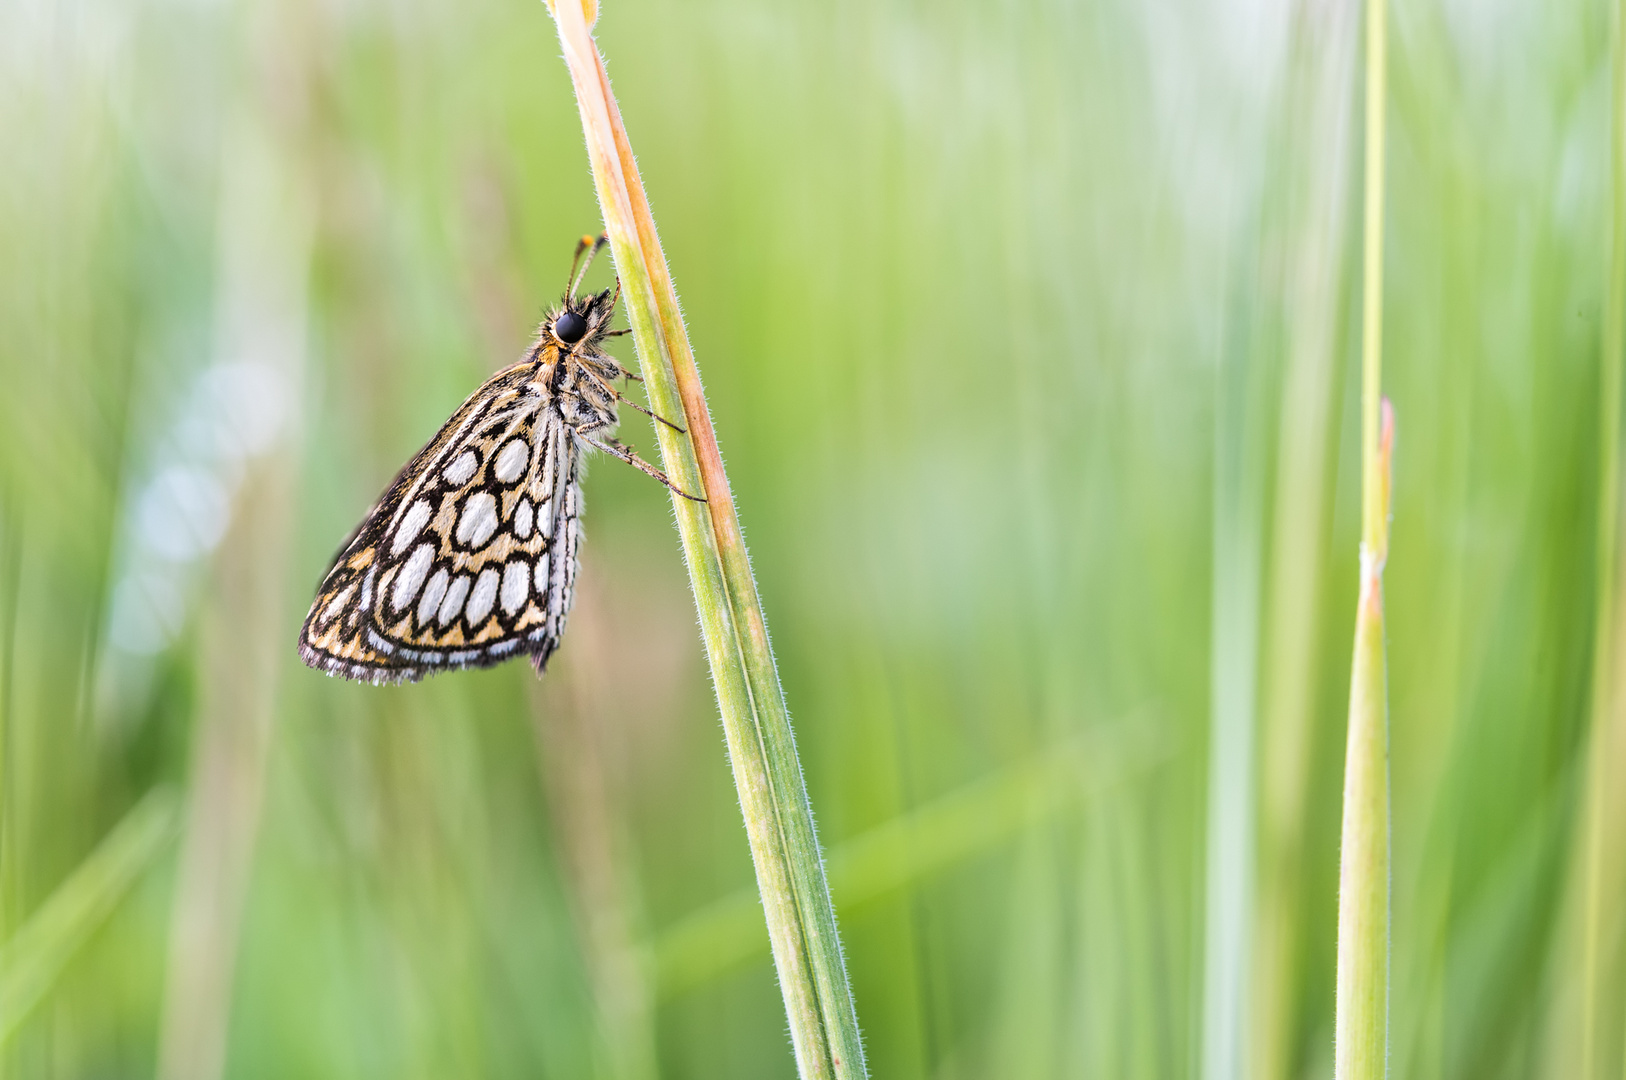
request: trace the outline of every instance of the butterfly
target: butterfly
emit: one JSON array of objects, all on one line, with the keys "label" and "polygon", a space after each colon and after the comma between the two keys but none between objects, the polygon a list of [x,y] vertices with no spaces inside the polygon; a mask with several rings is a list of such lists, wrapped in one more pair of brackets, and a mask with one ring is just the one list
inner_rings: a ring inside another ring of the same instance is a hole
[{"label": "butterfly", "polygon": [[686,499],[706,501],[681,490],[661,471],[612,436],[621,402],[682,433],[685,429],[626,399],[614,386],[619,379],[640,379],[601,349],[604,339],[630,332],[610,330],[620,287],[577,298],[578,285],[607,237],[579,242],[560,305],[548,311],[523,359],[493,376],[475,391],[401,471],[344,545],[325,575],[301,631],[299,650],[304,663],[332,675],[377,684],[413,681],[444,670],[490,666],[519,655],[529,655],[540,676],[563,635],[580,564],[583,453],[600,450],[645,472]]}]

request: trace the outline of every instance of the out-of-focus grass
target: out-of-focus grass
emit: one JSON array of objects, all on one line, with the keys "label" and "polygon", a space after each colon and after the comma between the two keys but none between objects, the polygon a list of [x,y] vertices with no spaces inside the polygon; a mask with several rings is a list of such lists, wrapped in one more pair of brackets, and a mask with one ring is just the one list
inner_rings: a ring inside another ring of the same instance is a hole
[{"label": "out-of-focus grass", "polygon": [[[1289,435],[1290,337],[1305,302],[1279,270],[1285,200],[1328,183],[1272,133],[1297,91],[1289,7],[611,1],[597,27],[662,229],[737,493],[822,834],[832,851],[1079,738],[1117,762],[1123,715],[1157,716],[1168,755],[850,911],[838,909],[872,1070],[880,1077],[1196,1075],[1203,1005],[1216,522],[1257,514],[1260,708],[1282,663],[1306,672],[1295,858],[1256,816],[1260,874],[1288,872],[1297,947],[1279,971],[1291,1008],[1247,1037],[1282,1063],[1273,1076],[1329,1072],[1341,745],[1359,506],[1348,196],[1334,213],[1325,465],[1291,491],[1280,482],[1303,446]],[[655,1067],[663,1077],[792,1074],[781,1006],[765,959],[658,997],[637,962],[664,933],[749,885],[751,873],[664,495],[641,475],[596,462],[588,482],[586,584],[573,634],[534,706],[593,732],[612,822],[573,833],[570,741],[531,731],[530,676],[519,666],[376,690],[322,679],[297,664],[295,622],[325,561],[393,471],[483,375],[518,355],[541,305],[559,290],[571,242],[598,223],[570,92],[545,11],[535,3],[292,5],[300,32],[280,50],[251,47],[268,4],[21,4],[0,8],[0,934],[9,937],[69,878],[145,791],[185,779],[209,679],[201,668],[237,643],[266,650],[280,688],[233,985],[225,1073],[235,1077],[576,1076],[637,1074],[637,1058],[605,1053],[602,987],[651,1000]],[[1563,7],[1396,4],[1391,12],[1386,387],[1405,422],[1387,573],[1394,812],[1393,1070],[1398,1077],[1520,1077],[1538,1073],[1548,1006],[1569,977],[1555,949],[1589,681],[1608,116],[1603,0]],[[224,164],[244,101],[271,125],[298,107],[294,162],[311,179],[308,368],[302,387],[259,381],[254,355],[217,340]],[[175,867],[161,859],[76,956],[3,1052],[9,1076],[146,1074],[156,1060]],[[276,422],[297,460],[280,625],[244,628],[231,596],[210,587],[268,446],[237,406],[284,393]],[[1254,393],[1258,504],[1216,505],[1218,387],[1237,370]],[[633,945],[603,950],[581,910],[580,860],[602,855]],[[1318,529],[1273,525],[1282,501],[1309,492]],[[1255,939],[1279,878],[1241,916]],[[1315,602],[1286,608],[1272,590],[1290,579]]]},{"label": "out-of-focus grass", "polygon": [[[1006,843],[1020,830],[1072,808],[1090,789],[1104,787],[1111,779],[1140,775],[1144,761],[1102,753],[1088,754],[1075,742],[1042,749],[1033,761],[1014,764],[856,836],[827,852],[828,874],[838,902],[846,908],[862,905],[897,891],[917,886],[924,879]],[[689,915],[663,931],[656,950],[663,995],[682,993],[762,954],[767,944],[758,931],[760,900],[751,890],[741,890]],[[1082,767],[1085,758],[1093,758],[1089,772]]]},{"label": "out-of-focus grass", "polygon": [[173,836],[176,817],[174,792],[159,787],[141,799],[103,841],[0,948],[0,1036],[0,1045],[4,1045],[48,992],[75,955],[123,899],[134,881],[144,872]]},{"label": "out-of-focus grass", "polygon": [[1388,687],[1383,578],[1389,550],[1395,417],[1383,392],[1386,202],[1388,0],[1366,0],[1364,16],[1365,129],[1362,194],[1361,361],[1361,536],[1341,819],[1334,1057],[1335,1080],[1387,1080],[1390,1060],[1391,820]]}]

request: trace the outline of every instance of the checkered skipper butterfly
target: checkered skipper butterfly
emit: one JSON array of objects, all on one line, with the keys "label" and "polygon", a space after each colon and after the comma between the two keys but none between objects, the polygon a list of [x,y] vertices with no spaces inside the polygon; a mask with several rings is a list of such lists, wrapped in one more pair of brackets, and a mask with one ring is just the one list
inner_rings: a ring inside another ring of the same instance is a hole
[{"label": "checkered skipper butterfly", "polygon": [[375,684],[413,681],[442,670],[493,665],[517,655],[530,655],[539,675],[559,643],[572,602],[581,532],[583,450],[598,449],[640,469],[686,498],[695,499],[610,434],[618,421],[617,402],[627,404],[682,432],[682,428],[623,398],[614,381],[637,378],[601,349],[603,339],[628,332],[609,330],[620,288],[578,298],[575,290],[606,237],[580,242],[560,307],[549,311],[524,359],[488,379],[452,416],[430,442],[411,459],[347,541],[324,578],[301,631],[300,655],[308,665],[334,675]]}]

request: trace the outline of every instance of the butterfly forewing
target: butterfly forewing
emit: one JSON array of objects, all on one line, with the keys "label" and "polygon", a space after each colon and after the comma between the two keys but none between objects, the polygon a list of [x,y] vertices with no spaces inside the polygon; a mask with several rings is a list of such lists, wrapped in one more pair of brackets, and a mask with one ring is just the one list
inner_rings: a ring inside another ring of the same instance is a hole
[{"label": "butterfly forewing", "polygon": [[[609,453],[667,486],[678,496],[703,503],[614,437],[617,401],[633,405],[612,384],[634,376],[601,348],[614,315],[617,289],[578,298],[576,266],[561,305],[548,311],[524,360],[494,376],[468,399],[390,485],[330,566],[301,631],[300,652],[306,663],[334,675],[377,683],[415,680],[435,671],[493,664],[517,655],[530,655],[539,673],[559,643],[571,604],[581,535],[581,453],[591,449]],[[608,238],[584,237],[576,256],[602,249]],[[648,414],[680,432],[677,423]]]},{"label": "butterfly forewing", "polygon": [[578,451],[554,399],[536,379],[539,364],[527,361],[497,374],[475,393],[405,468],[339,555],[322,584],[302,631],[301,652],[307,663],[336,675],[375,682],[413,681],[434,670],[491,665],[520,653],[532,654],[540,670],[562,635],[575,577],[580,503]]}]

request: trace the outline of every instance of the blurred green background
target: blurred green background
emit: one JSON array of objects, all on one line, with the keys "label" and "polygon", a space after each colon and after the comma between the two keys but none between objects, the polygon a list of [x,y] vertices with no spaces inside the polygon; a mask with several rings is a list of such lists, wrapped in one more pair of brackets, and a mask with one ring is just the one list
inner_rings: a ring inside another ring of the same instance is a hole
[{"label": "blurred green background", "polygon": [[[1358,542],[1360,11],[1346,0],[1015,0],[983,5],[891,0],[607,0],[597,28],[681,294],[764,597],[830,871],[874,1077],[1330,1077],[1340,787]],[[551,21],[537,0],[9,0],[0,25],[0,1073],[22,1078],[792,1077],[794,1065],[666,492],[612,461],[590,471],[584,580],[564,647],[542,683],[522,663],[385,690],[326,679],[299,664],[294,635],[327,560],[397,468],[486,375],[516,358],[563,281],[573,240],[599,226],[579,124]],[[1399,1077],[1573,1077],[1583,971],[1601,971],[1600,1075],[1620,1076],[1621,812],[1609,818],[1599,947],[1577,945],[1580,814],[1597,579],[1598,391],[1609,194],[1609,5],[1396,0],[1391,13],[1386,378],[1399,423],[1388,589],[1393,811],[1392,1074]],[[623,435],[652,454],[648,421],[630,414]]]}]

